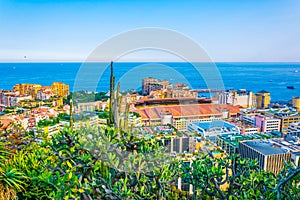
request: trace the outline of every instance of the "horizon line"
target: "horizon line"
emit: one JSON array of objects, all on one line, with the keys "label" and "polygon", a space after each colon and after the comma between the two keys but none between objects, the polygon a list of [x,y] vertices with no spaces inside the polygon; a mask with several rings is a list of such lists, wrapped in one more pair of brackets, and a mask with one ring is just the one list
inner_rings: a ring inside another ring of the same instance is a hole
[{"label": "horizon line", "polygon": [[[296,64],[300,63],[300,61],[210,61],[212,62],[204,61],[196,61],[198,60],[190,61],[184,61],[180,60],[176,61],[172,60],[124,60],[120,61],[114,61],[112,62],[118,63],[134,63],[147,62],[154,63],[158,62],[163,63],[189,63],[193,62],[200,63],[292,63]],[[29,63],[103,63],[110,62],[112,61],[85,61],[63,60],[35,60],[27,61],[15,60],[7,61],[9,60],[1,61],[0,59],[0,63],[24,63],[22,64]]]}]

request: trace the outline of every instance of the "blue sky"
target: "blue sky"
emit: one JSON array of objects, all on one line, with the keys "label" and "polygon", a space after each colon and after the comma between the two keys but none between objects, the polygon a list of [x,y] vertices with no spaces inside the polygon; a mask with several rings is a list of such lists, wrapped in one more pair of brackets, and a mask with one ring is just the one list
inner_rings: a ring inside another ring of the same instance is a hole
[{"label": "blue sky", "polygon": [[[83,60],[103,41],[118,33],[137,28],[148,27],[158,27],[176,30],[192,38],[206,50],[214,61],[245,61],[278,62],[300,62],[300,0],[208,0],[183,1],[170,0],[162,1],[154,0],[150,1],[100,0],[0,0],[0,61],[24,61],[26,55],[26,60],[35,61],[78,61]],[[157,52],[142,52],[135,54],[129,55],[123,60],[141,60],[149,58],[172,60],[172,56]]]}]

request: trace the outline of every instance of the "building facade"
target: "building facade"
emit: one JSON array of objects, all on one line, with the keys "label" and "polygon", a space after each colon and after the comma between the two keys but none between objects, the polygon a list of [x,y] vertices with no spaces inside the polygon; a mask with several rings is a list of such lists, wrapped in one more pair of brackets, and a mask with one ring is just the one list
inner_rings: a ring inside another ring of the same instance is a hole
[{"label": "building facade", "polygon": [[218,92],[216,93],[216,97],[218,100],[220,104],[229,104],[235,106],[240,106],[244,108],[251,108],[256,107],[256,99],[254,94],[250,91],[248,91],[244,89],[239,89],[241,90],[230,90]]},{"label": "building facade", "polygon": [[173,137],[169,138],[164,138],[159,140],[159,143],[164,146],[166,147],[166,152],[169,153],[175,153],[192,152],[195,150],[195,143],[194,138],[190,137]]},{"label": "building facade", "polygon": [[281,120],[276,118],[271,117],[262,115],[256,115],[255,118],[255,125],[260,128],[261,131],[264,132],[280,131],[281,124]]},{"label": "building facade", "polygon": [[300,112],[300,97],[293,97],[292,100],[292,104],[294,108],[295,108],[297,112]]},{"label": "building facade", "polygon": [[43,87],[41,85],[37,84],[16,84],[13,88],[14,91],[18,91],[20,95],[31,95],[32,97],[36,97],[38,90],[39,90]]},{"label": "building facade", "polygon": [[256,133],[254,134],[229,134],[219,135],[217,139],[217,143],[227,154],[231,154],[238,153],[239,142],[251,140],[263,139],[265,140],[266,139],[277,138],[281,136],[273,133]]},{"label": "building facade", "polygon": [[69,94],[69,85],[59,82],[53,82],[51,86],[51,90],[54,95],[58,95],[57,96],[66,98]]},{"label": "building facade", "polygon": [[172,86],[168,81],[164,80],[160,80],[150,77],[151,78],[146,78],[142,79],[142,94],[145,95],[149,95],[151,91],[161,90],[168,89],[172,89]]},{"label": "building facade", "polygon": [[167,122],[168,124],[171,120],[173,126],[178,130],[185,131],[189,123],[194,122],[209,121],[226,118],[236,117],[238,112],[240,112],[240,109],[231,105],[209,104],[192,104],[188,105],[183,105],[161,106],[149,107],[138,109],[131,109],[132,112],[136,112],[141,116],[143,125],[146,126],[158,125]]},{"label": "building facade", "polygon": [[257,108],[261,109],[265,109],[269,107],[271,98],[270,97],[270,93],[266,91],[263,90],[257,93],[256,94],[256,100]]},{"label": "building facade", "polygon": [[287,133],[288,132],[288,128],[291,124],[295,123],[299,123],[300,121],[300,114],[298,113],[292,113],[294,114],[288,113],[275,113],[277,114],[273,115],[276,119],[277,118],[281,120],[281,124],[280,131],[284,133]]},{"label": "building facade", "polygon": [[217,142],[217,136],[225,134],[240,134],[240,129],[236,126],[225,121],[219,120],[214,120],[216,121],[200,122],[195,122],[188,124],[187,129],[188,132],[196,132],[206,138],[215,143]]},{"label": "building facade", "polygon": [[290,162],[291,158],[291,154],[289,150],[285,148],[283,148],[280,144],[273,142],[261,140],[254,140],[250,141],[243,141],[239,143],[239,147],[238,150],[242,158],[244,158],[257,159],[260,167],[264,170],[269,171],[277,175],[284,167],[284,160],[288,162]]},{"label": "building facade", "polygon": [[300,122],[298,123],[291,123],[289,127],[288,128],[288,132],[285,134],[291,136],[295,136],[300,137]]}]

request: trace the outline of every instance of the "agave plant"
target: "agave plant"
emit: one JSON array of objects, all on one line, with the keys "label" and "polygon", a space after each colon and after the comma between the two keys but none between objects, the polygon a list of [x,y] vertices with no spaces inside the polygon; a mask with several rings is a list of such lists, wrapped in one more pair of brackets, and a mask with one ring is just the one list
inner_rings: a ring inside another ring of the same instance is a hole
[{"label": "agave plant", "polygon": [[24,182],[27,178],[23,173],[14,168],[8,167],[10,166],[1,165],[0,170],[0,180],[5,189],[8,189],[13,188],[17,191],[23,191],[24,189],[23,185],[26,183]]},{"label": "agave plant", "polygon": [[9,158],[10,153],[4,149],[2,145],[0,147],[0,183],[1,187],[4,187],[6,191],[14,190],[16,191],[20,191],[24,190],[24,182],[27,178],[24,173],[21,172],[17,169],[8,165],[10,156]]}]

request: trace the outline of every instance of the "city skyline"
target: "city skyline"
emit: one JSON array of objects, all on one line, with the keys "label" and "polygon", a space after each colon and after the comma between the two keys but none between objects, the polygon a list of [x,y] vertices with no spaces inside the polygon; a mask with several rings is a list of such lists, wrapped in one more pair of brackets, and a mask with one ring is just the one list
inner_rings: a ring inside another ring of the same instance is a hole
[{"label": "city skyline", "polygon": [[0,200],[35,199],[176,199],[180,200],[209,199],[300,199],[300,37],[300,0],[226,0],[163,0],[6,0],[0,0]]},{"label": "city skyline", "polygon": [[[55,61],[84,61],[89,54],[102,42],[122,32],[145,27],[157,27],[175,30],[193,39],[205,49],[214,62],[299,62],[300,39],[296,36],[300,33],[299,22],[300,15],[297,11],[300,7],[300,3],[294,0],[260,1],[225,1],[192,1],[188,3],[180,1],[166,1],[162,2],[156,1],[149,2],[129,1],[99,1],[91,0],[87,1],[79,0],[71,1],[67,0],[61,1],[54,1],[17,0],[13,1],[0,1],[0,25],[3,29],[0,33],[0,62],[16,61],[20,62]],[[177,57],[170,54],[156,51],[144,51],[123,56],[120,61],[182,61]]]}]

